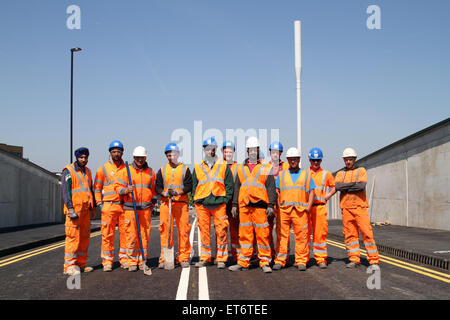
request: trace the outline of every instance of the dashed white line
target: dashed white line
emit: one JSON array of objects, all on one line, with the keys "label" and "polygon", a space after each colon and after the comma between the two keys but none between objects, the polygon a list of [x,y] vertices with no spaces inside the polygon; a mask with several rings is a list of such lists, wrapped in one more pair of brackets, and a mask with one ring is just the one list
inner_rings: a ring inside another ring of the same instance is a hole
[{"label": "dashed white line", "polygon": [[[176,300],[187,300],[187,295],[189,282],[190,268],[191,267],[187,268],[183,268],[183,269],[181,273],[180,280],[176,296]],[[194,237],[197,219],[197,216],[194,220],[191,230],[190,234],[191,252],[191,256],[189,260],[191,260],[194,251],[193,244]]]}]

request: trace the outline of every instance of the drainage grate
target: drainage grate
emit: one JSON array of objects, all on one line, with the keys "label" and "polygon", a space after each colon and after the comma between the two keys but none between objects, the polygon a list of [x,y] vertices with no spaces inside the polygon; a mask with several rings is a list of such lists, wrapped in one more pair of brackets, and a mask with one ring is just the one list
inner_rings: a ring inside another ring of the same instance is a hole
[{"label": "drainage grate", "polygon": [[430,256],[402,249],[394,248],[377,243],[377,247],[379,252],[383,252],[408,260],[413,261],[443,269],[449,271],[449,261],[446,259],[435,257]]}]

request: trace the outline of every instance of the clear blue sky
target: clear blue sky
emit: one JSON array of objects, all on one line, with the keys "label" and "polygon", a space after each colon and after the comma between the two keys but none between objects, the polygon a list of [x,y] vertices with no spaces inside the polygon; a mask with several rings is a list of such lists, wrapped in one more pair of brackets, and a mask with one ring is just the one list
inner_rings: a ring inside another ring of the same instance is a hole
[{"label": "clear blue sky", "polygon": [[[302,20],[302,139],[304,166],[308,150],[317,145],[325,154],[323,166],[332,171],[342,167],[341,153],[344,148],[351,145],[361,157],[450,116],[450,1],[330,1],[195,0],[163,1],[43,1],[1,0],[0,5],[0,143],[24,146],[24,157],[51,171],[59,171],[69,162],[70,58],[70,48],[79,46],[84,50],[75,54],[74,97],[74,147],[87,146],[92,151],[88,166],[95,171],[108,157],[107,147],[112,140],[119,139],[125,144],[125,160],[131,160],[132,148],[143,144],[149,151],[149,164],[157,170],[166,160],[162,151],[176,128],[185,128],[193,133],[194,121],[202,121],[203,130],[215,127],[225,133],[225,129],[279,129],[280,139],[286,148],[296,145],[296,97],[294,63],[294,20]],[[68,30],[66,8],[73,3],[81,8],[81,30]],[[368,30],[366,8],[374,3],[381,8],[381,30]]]}]

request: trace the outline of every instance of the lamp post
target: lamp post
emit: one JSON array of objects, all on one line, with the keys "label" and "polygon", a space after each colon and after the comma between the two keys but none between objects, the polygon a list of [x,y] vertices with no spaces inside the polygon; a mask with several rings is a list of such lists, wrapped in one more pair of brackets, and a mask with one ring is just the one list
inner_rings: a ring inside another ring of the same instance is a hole
[{"label": "lamp post", "polygon": [[74,52],[77,52],[82,50],[83,49],[76,47],[78,48],[71,48],[71,77],[70,106],[70,163],[74,162],[73,161],[73,60]]}]

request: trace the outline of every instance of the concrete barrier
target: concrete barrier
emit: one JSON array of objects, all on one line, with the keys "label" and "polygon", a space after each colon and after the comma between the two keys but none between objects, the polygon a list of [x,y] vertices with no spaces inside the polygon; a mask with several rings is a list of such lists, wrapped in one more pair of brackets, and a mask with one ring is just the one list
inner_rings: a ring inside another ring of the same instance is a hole
[{"label": "concrete barrier", "polygon": [[[385,147],[357,161],[358,165],[366,168],[368,173],[368,180],[366,191],[368,199],[372,196],[369,211],[372,222],[390,221],[394,225],[446,230],[450,230],[450,199],[449,195],[450,185],[450,118],[447,119]],[[337,195],[328,204],[330,219],[341,219]]]},{"label": "concrete barrier", "polygon": [[56,175],[28,161],[0,149],[0,229],[20,226],[50,223],[59,223],[63,222],[61,194],[61,189],[58,178]]}]

